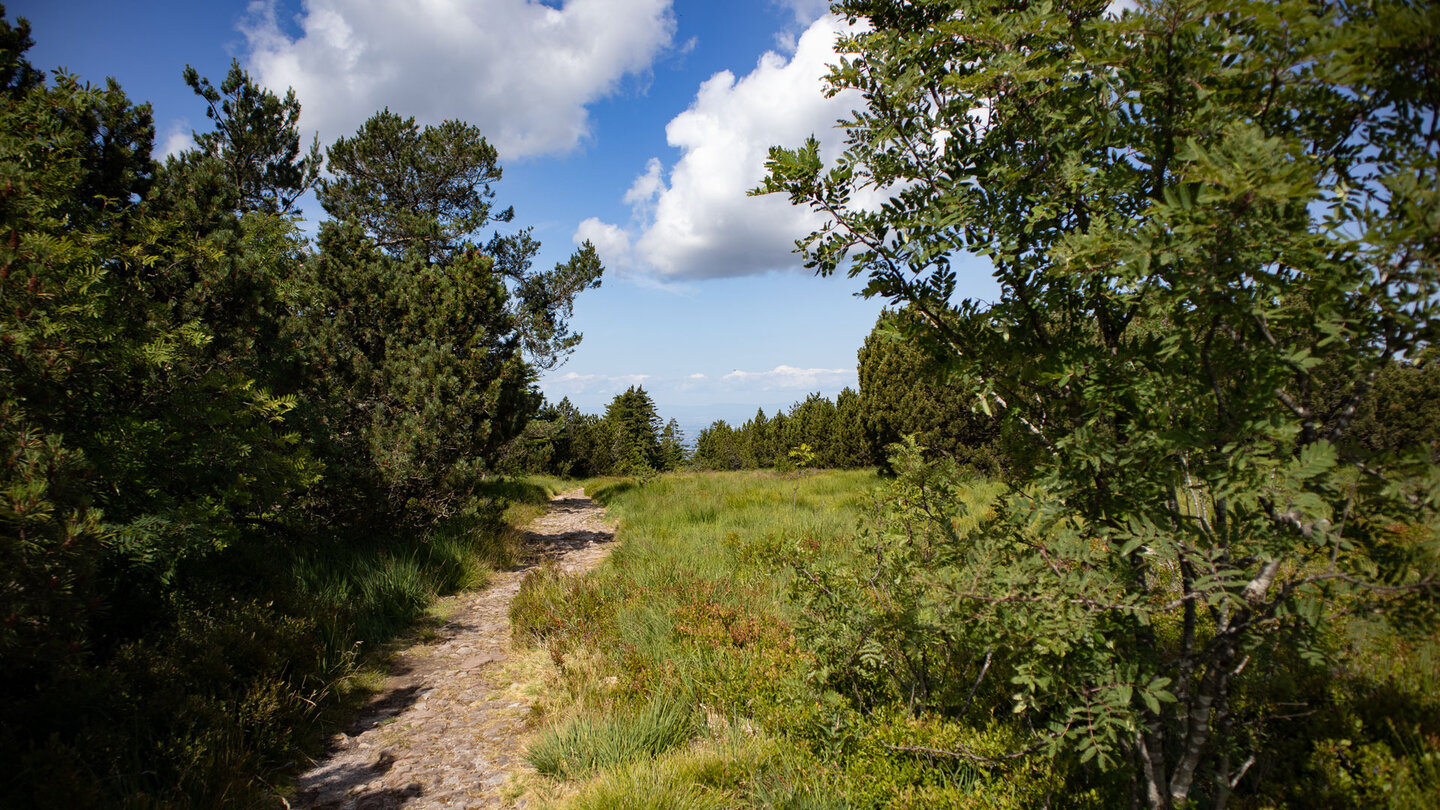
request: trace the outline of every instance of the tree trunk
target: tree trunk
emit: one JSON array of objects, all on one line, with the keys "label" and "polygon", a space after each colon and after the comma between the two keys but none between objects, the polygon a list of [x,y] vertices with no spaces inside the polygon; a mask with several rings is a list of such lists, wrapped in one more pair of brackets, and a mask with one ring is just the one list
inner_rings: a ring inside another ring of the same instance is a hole
[{"label": "tree trunk", "polygon": [[1170,805],[1168,793],[1165,788],[1167,783],[1165,773],[1162,738],[1159,718],[1151,719],[1146,729],[1137,734],[1137,747],[1142,765],[1142,770],[1145,781],[1146,804],[1153,810],[1170,810]]},{"label": "tree trunk", "polygon": [[1212,708],[1218,713],[1224,711],[1223,704],[1217,706],[1217,700],[1222,699],[1230,675],[1228,667],[1235,654],[1234,643],[1226,639],[1220,641],[1220,645],[1201,680],[1188,714],[1188,725],[1182,747],[1182,751],[1169,784],[1169,798],[1173,805],[1182,805],[1186,800],[1202,755],[1211,738]]}]

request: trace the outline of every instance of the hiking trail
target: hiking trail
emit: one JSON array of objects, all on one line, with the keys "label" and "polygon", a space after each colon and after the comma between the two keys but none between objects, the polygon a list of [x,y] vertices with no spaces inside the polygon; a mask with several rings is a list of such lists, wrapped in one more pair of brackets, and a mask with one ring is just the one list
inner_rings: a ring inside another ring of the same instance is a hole
[{"label": "hiking trail", "polygon": [[495,683],[486,675],[509,658],[511,641],[510,606],[527,571],[550,560],[567,572],[583,573],[596,567],[612,549],[614,527],[605,523],[603,509],[577,488],[552,498],[547,513],[526,527],[526,562],[512,570],[495,573],[486,588],[445,598],[449,613],[435,640],[416,644],[397,655],[385,685],[347,729],[333,737],[325,754],[298,778],[289,806],[298,810],[376,810],[438,808],[496,808],[506,806],[500,792],[511,775],[525,768],[521,742],[527,731],[528,704],[505,683]]}]

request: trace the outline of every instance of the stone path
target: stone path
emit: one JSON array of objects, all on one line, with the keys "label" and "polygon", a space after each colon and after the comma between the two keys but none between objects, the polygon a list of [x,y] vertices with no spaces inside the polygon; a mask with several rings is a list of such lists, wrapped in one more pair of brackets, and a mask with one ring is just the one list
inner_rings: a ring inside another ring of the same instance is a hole
[{"label": "stone path", "polygon": [[582,572],[595,567],[609,552],[614,528],[603,522],[603,510],[577,489],[553,498],[548,513],[528,526],[527,543],[533,554],[526,566],[495,575],[484,590],[453,596],[452,612],[436,640],[401,653],[384,688],[347,732],[336,735],[327,754],[299,778],[290,807],[314,810],[368,810],[502,807],[501,787],[523,764],[522,740],[529,708],[524,700],[487,679],[486,672],[509,657],[510,639],[509,607],[527,570],[551,559],[563,570]]}]

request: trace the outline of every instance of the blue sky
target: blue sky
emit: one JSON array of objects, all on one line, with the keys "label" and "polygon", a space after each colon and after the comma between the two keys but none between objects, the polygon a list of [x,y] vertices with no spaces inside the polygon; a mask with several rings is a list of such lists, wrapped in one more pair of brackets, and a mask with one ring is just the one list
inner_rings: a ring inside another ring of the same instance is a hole
[{"label": "blue sky", "polygon": [[[115,76],[132,98],[154,104],[158,153],[183,148],[191,130],[207,128],[203,105],[180,79],[186,63],[219,83],[233,57],[273,90],[294,86],[304,108],[303,126],[327,145],[384,106],[428,124],[452,117],[476,123],[499,150],[505,173],[496,195],[543,244],[540,267],[564,260],[582,238],[595,242],[608,266],[603,287],[579,298],[573,323],[586,338],[567,364],[545,375],[541,386],[553,400],[566,395],[584,410],[600,411],[613,395],[638,382],[651,393],[663,414],[693,429],[716,418],[741,421],[761,406],[772,412],[817,391],[830,396],[855,382],[855,355],[883,304],[854,297],[859,281],[811,276],[791,251],[793,242],[820,222],[777,197],[749,198],[742,192],[760,180],[766,146],[798,143],[814,132],[833,156],[842,136],[831,125],[857,102],[855,98],[824,99],[819,81],[839,25],[816,0],[404,0],[282,0],[251,2],[28,0],[6,4],[9,17],[28,17],[36,43],[30,61],[47,70],[62,66],[94,83]],[[974,262],[961,266],[968,296],[994,298],[987,267]]]}]

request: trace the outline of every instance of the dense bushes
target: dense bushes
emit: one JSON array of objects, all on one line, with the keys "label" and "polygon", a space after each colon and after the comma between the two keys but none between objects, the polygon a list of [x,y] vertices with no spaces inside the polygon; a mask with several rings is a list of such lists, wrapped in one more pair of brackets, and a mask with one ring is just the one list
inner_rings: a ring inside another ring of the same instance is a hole
[{"label": "dense bushes", "polygon": [[[42,692],[7,705],[3,747],[18,765],[3,792],[7,805],[49,807],[143,804],[163,806],[264,805],[287,764],[302,756],[318,726],[342,704],[359,657],[413,624],[435,596],[482,583],[489,568],[510,562],[505,530],[494,511],[446,522],[427,543],[396,543],[392,538],[316,540],[300,550],[283,543],[246,542],[204,561],[204,571],[185,571],[163,598],[166,621],[103,655],[90,651],[83,663],[54,676]],[[64,785],[75,795],[55,791],[58,774],[70,774]]]},{"label": "dense bushes", "polygon": [[[337,148],[321,198],[331,210],[316,251],[297,230],[291,205],[318,178],[319,151],[299,149],[297,100],[260,89],[236,66],[218,88],[187,71],[217,129],[197,136],[197,148],[157,165],[149,107],[133,105],[113,82],[93,88],[62,72],[49,81],[25,61],[29,28],[0,19],[0,690],[0,754],[15,768],[0,788],[6,806],[192,806],[261,804],[278,767],[292,761],[361,653],[414,621],[435,594],[482,582],[486,566],[508,562],[500,503],[483,479],[538,403],[528,362],[552,363],[576,344],[565,323],[574,294],[597,283],[601,267],[588,246],[550,273],[532,273],[533,239],[497,236],[482,249],[468,240],[492,218],[487,205],[500,170],[479,132],[460,123],[429,129],[383,114]],[[383,176],[387,159],[406,163],[405,179],[448,196],[427,202],[407,187],[354,190],[355,175]],[[362,156],[377,131],[408,152]],[[408,228],[442,240],[390,242]]]}]

